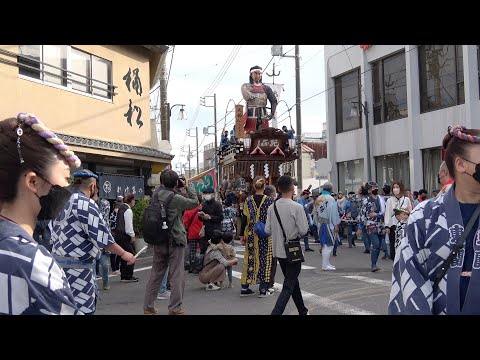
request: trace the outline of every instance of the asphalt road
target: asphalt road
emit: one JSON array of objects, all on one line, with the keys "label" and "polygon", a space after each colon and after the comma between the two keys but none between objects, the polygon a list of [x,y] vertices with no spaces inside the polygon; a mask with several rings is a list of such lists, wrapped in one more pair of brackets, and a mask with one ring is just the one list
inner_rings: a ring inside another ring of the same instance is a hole
[{"label": "asphalt road", "polygon": [[[392,260],[381,260],[382,251],[377,264],[382,270],[375,273],[370,272],[370,254],[363,254],[363,244],[349,249],[347,245],[338,246],[337,257],[331,257],[331,263],[338,269],[334,271],[321,271],[321,256],[318,243],[310,245],[316,252],[305,252],[306,260],[303,264],[299,280],[305,303],[312,315],[386,315],[390,289]],[[206,291],[203,284],[199,282],[198,277],[187,272],[183,306],[190,315],[270,315],[279,293],[275,291],[274,295],[267,298],[260,298],[256,296],[240,298],[240,279],[243,260],[243,247],[236,241],[237,254],[240,263],[234,267],[234,279],[235,287],[214,291]],[[148,250],[137,259],[135,267],[135,274],[140,280],[136,283],[122,283],[119,276],[110,276],[110,291],[100,290],[101,298],[98,302],[96,315],[143,315],[143,296],[150,272],[152,260],[152,251]],[[168,300],[156,300],[156,306],[162,315],[168,314]],[[280,289],[283,282],[283,275],[278,265],[275,288]],[[291,299],[284,313],[294,315],[299,314]],[[102,280],[98,280],[99,288],[102,289]],[[258,292],[258,286],[250,287]]]}]

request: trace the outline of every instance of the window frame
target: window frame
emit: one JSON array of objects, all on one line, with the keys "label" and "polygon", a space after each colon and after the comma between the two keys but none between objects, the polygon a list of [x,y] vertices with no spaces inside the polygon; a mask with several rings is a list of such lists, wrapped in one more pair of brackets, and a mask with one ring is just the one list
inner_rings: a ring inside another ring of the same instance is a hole
[{"label": "window frame", "polygon": [[[357,130],[363,128],[363,112],[358,109],[359,125],[357,128],[350,129],[348,130],[344,130],[343,107],[343,103],[342,99],[338,99],[338,91],[337,87],[342,90],[342,83],[341,79],[346,76],[351,74],[357,71],[358,87],[358,102],[361,102],[361,72],[360,74],[361,67],[356,68],[333,78],[335,85],[335,112],[336,134]],[[340,118],[341,116],[341,131],[339,124]],[[341,114],[339,114],[339,107],[342,109]],[[358,104],[357,108],[360,106]]]},{"label": "window frame", "polygon": [[345,167],[345,163],[347,163],[347,169],[348,167],[348,163],[350,163],[355,167],[357,161],[360,163],[361,160],[361,166],[360,164],[361,169],[362,177],[357,189],[354,188],[355,185],[352,182],[352,191],[356,192],[358,188],[364,184],[363,173],[364,161],[366,160],[363,158],[357,158],[359,159],[355,159],[337,162],[337,189],[340,191],[348,191],[347,185],[345,177],[345,172],[343,175],[343,187],[342,189],[341,182],[341,177],[340,175],[341,171],[340,169],[342,166]]},{"label": "window frame", "polygon": [[[30,81],[43,84],[55,88],[64,90],[96,99],[112,103],[115,95],[116,95],[115,90],[116,86],[113,85],[113,65],[112,61],[71,46],[67,44],[67,62],[67,68],[63,69],[46,63],[44,61],[44,45],[40,45],[40,61],[33,59],[28,56],[17,53],[17,61],[19,68],[23,68],[28,70],[30,65],[21,62],[21,58],[26,58],[39,64],[40,68],[36,71],[40,72],[40,77],[38,78],[23,74],[20,74],[20,69],[19,70],[19,78]],[[87,54],[90,60],[89,73],[87,77],[81,74],[75,73],[72,70],[72,49]],[[107,69],[107,78],[111,79],[112,83],[106,83],[100,80],[93,79],[92,77],[93,59],[94,57],[104,61],[108,64]],[[58,84],[45,80],[45,72],[49,75],[64,78],[60,75],[51,73],[45,70],[45,66],[52,67],[66,73],[66,86]],[[79,82],[85,85],[90,90],[87,92],[73,88],[73,83],[78,81],[72,79],[72,75],[76,75],[81,77],[87,81],[85,82]],[[105,91],[109,94],[109,97],[94,94],[94,89]],[[107,89],[94,88],[92,84],[93,81],[107,86]]]},{"label": "window frame", "polygon": [[[377,83],[379,87],[380,98],[378,102],[372,101],[373,111],[373,119],[374,125],[377,125],[401,119],[408,117],[408,97],[407,100],[407,108],[406,106],[407,113],[406,115],[386,120],[385,82],[384,62],[391,59],[395,57],[401,56],[403,54],[404,58],[405,70],[405,87],[407,90],[406,67],[406,54],[404,49],[399,50],[379,59],[371,63],[372,71],[372,87],[373,99],[375,100],[376,87],[375,84]],[[375,108],[376,109],[380,108],[380,120],[376,114]],[[378,71],[378,74],[375,72]]]},{"label": "window frame", "polygon": [[[455,75],[455,103],[450,105],[445,105],[433,108],[425,109],[428,105],[428,101],[425,96],[427,91],[424,87],[424,83],[426,84],[428,79],[426,79],[426,63],[424,67],[425,68],[425,72],[423,72],[422,64],[424,59],[426,62],[425,55],[425,45],[418,45],[418,55],[419,77],[420,101],[420,112],[421,114],[443,109],[464,104],[465,104],[465,90],[463,85],[463,102],[459,102],[459,84],[464,83],[464,77],[465,79],[464,70],[465,72],[463,61],[463,50],[462,45],[451,45],[454,46],[454,66],[455,70],[453,74]],[[461,81],[458,80],[458,52],[459,46],[462,51],[462,59],[461,66],[463,70],[463,77]]]},{"label": "window frame", "polygon": [[[386,180],[380,179],[384,174],[380,174],[379,167],[379,159],[386,161],[393,159],[393,165],[395,165],[395,160],[396,158],[400,160],[399,158],[406,155],[406,166],[405,168],[408,174],[406,174],[405,179],[401,179],[399,176],[395,176],[395,167],[392,168],[392,181],[402,181],[406,189],[411,186],[410,177],[411,177],[409,165],[410,155],[409,151],[403,151],[397,153],[385,154],[374,157],[375,163],[375,174],[376,172],[375,180],[378,184],[383,186],[383,183],[388,181],[388,175]],[[397,173],[398,173],[400,169],[397,169]]]}]

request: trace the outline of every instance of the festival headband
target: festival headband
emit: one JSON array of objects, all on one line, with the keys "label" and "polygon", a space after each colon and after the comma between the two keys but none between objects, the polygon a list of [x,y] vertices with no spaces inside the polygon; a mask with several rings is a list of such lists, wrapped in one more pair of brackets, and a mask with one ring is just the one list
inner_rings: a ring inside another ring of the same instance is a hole
[{"label": "festival headband", "polygon": [[453,137],[456,137],[464,141],[467,141],[473,143],[480,143],[480,137],[469,134],[464,133],[465,127],[458,125],[448,126],[447,134],[444,138],[442,143],[441,154],[441,159],[445,161],[445,155],[448,145]]},{"label": "festival headband", "polygon": [[52,144],[69,163],[76,168],[80,167],[81,161],[55,133],[50,130],[34,115],[30,113],[21,112],[17,116],[18,124],[16,130],[17,138],[16,142],[20,160],[20,164],[24,163],[24,160],[21,154],[21,137],[23,134],[22,124],[29,125],[34,130],[43,138],[51,144]]},{"label": "festival headband", "polygon": [[75,178],[88,178],[92,177],[98,180],[98,175],[84,171],[77,171],[79,172],[74,172],[72,176]]}]

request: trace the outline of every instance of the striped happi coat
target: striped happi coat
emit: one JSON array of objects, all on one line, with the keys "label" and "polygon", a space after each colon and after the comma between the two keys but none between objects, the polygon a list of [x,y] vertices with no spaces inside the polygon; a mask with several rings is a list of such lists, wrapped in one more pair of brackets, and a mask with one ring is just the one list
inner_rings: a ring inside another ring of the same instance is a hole
[{"label": "striped happi coat", "polygon": [[454,244],[459,240],[464,230],[464,225],[459,205],[454,193],[455,189],[453,185],[447,193],[419,204],[410,215],[403,238],[397,250],[393,268],[392,281],[392,286],[388,308],[388,314],[480,314],[480,229],[475,229],[473,249],[475,254],[471,277],[463,308],[460,313],[460,275],[462,271],[465,250],[461,249],[436,289],[432,289],[436,273],[450,253]]}]

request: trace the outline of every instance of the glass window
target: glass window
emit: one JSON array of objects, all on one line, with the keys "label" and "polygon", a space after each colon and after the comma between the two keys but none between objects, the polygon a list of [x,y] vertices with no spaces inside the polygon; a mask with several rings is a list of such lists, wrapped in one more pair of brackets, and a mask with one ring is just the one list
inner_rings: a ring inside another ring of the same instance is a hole
[{"label": "glass window", "polygon": [[420,86],[421,90],[421,111],[424,112],[461,104],[465,102],[464,87],[463,64],[463,54],[461,45],[424,45],[419,47]]},{"label": "glass window", "polygon": [[71,47],[67,45],[19,45],[19,52],[18,61],[20,74],[26,76],[50,83],[77,90],[97,96],[109,99],[113,99],[112,68],[112,62]]},{"label": "glass window", "polygon": [[362,127],[361,121],[361,113],[358,109],[359,105],[353,102],[359,102],[360,96],[360,69],[355,70],[337,78],[335,78],[335,91],[336,113],[336,132],[339,133],[352,130],[357,129]]},{"label": "glass window", "polygon": [[400,181],[404,184],[405,188],[410,188],[410,179],[409,156],[408,151],[403,153],[399,153],[380,156],[375,158],[376,162],[376,181],[380,187],[386,184],[391,185],[393,181]]},{"label": "glass window", "polygon": [[406,117],[408,114],[407,97],[406,80],[406,68],[405,53],[402,52],[373,63],[373,80],[374,102],[374,124],[377,124]]},{"label": "glass window", "polygon": [[366,182],[363,178],[364,170],[364,163],[363,159],[354,160],[337,163],[338,169],[338,191],[344,191],[346,194],[351,191],[357,192],[358,188]]},{"label": "glass window", "polygon": [[441,147],[435,147],[437,148],[424,149],[422,150],[423,168],[423,173],[424,189],[428,190],[429,196],[435,190],[440,188],[442,186],[438,182],[437,177],[440,166],[442,161],[441,158]]},{"label": "glass window", "polygon": [[43,45],[44,81],[64,86],[68,85],[67,84],[67,78],[66,80],[67,72],[66,73],[67,65],[67,45]]},{"label": "glass window", "polygon": [[101,58],[92,55],[92,76],[93,94],[99,96],[111,99],[111,87],[106,84],[111,84],[111,80],[112,73],[111,66],[111,62]]},{"label": "glass window", "polygon": [[[19,74],[37,79],[41,79],[41,71],[40,73],[41,66],[40,62],[42,61],[42,49],[41,45],[19,45],[19,54],[21,55],[28,56],[31,60],[24,57],[18,57],[19,69]],[[22,64],[30,67],[29,68],[19,65]]]},{"label": "glass window", "polygon": [[[90,82],[87,78],[91,77],[90,72],[91,58],[90,60],[91,55],[82,51],[72,48],[71,51],[71,70],[74,74],[71,75],[72,83],[72,88],[81,91],[89,93],[90,91]],[[75,74],[80,74],[76,76]]]}]

